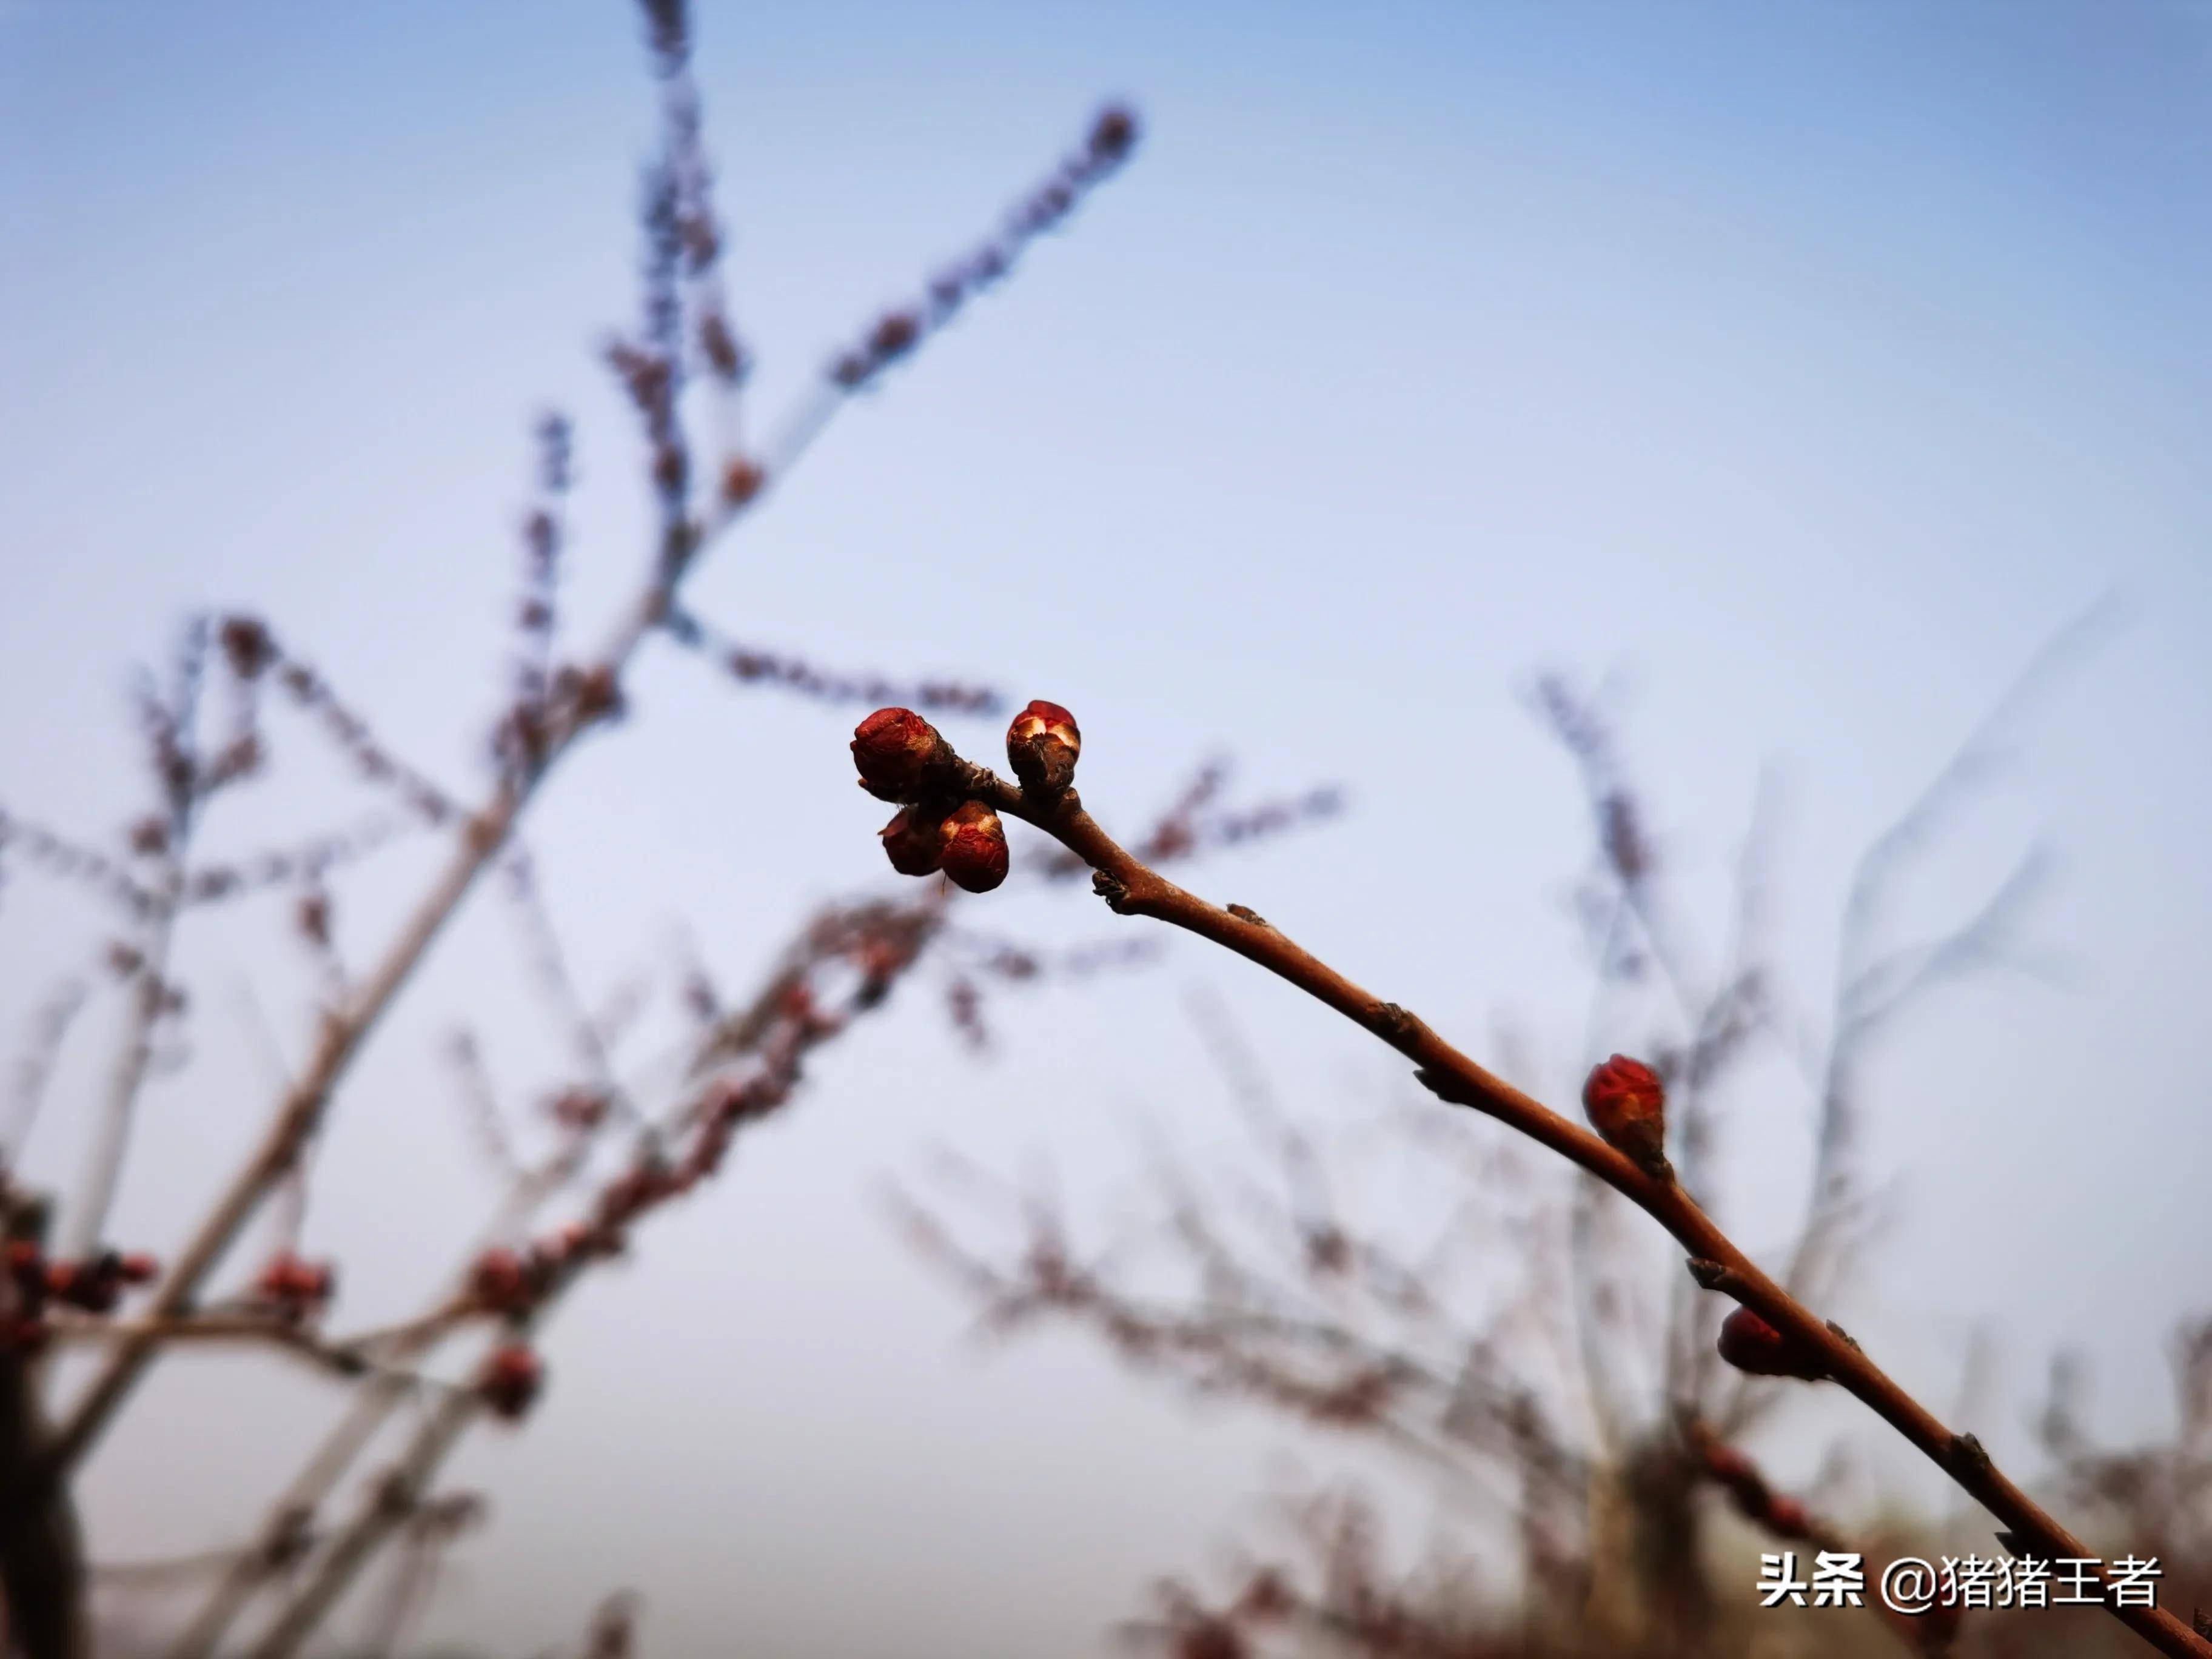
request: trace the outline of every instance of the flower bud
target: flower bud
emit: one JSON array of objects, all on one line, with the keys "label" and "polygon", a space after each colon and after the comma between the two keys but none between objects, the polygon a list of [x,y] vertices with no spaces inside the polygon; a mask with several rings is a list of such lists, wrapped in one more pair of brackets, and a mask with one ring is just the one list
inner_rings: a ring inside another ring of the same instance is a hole
[{"label": "flower bud", "polygon": [[1769,1502],[1764,1522],[1770,1532],[1784,1539],[1807,1540],[1810,1531],[1810,1517],[1803,1504],[1797,1499],[1785,1496],[1773,1496]]},{"label": "flower bud", "polygon": [[1009,763],[1027,793],[1048,798],[1062,793],[1071,783],[1080,748],[1079,732],[1071,713],[1058,704],[1036,699],[1013,718],[1006,737]]},{"label": "flower bud", "polygon": [[521,1344],[508,1344],[497,1348],[488,1357],[478,1376],[476,1390],[491,1412],[507,1421],[517,1420],[525,1413],[542,1388],[544,1371],[541,1361],[532,1349]]},{"label": "flower bud", "polygon": [[732,459],[725,466],[721,480],[723,499],[732,507],[742,506],[752,501],[759,493],[765,481],[763,471],[757,463],[742,456]]},{"label": "flower bud", "polygon": [[1819,1355],[1793,1337],[1780,1331],[1748,1307],[1739,1306],[1723,1322],[1717,1346],[1722,1358],[1737,1369],[1753,1375],[1820,1380],[1827,1372]]},{"label": "flower bud", "polygon": [[535,1298],[536,1286],[530,1267],[514,1250],[492,1247],[480,1255],[471,1268],[471,1291],[475,1299],[489,1310],[501,1314],[516,1314],[526,1310]]},{"label": "flower bud", "polygon": [[903,708],[885,708],[871,714],[857,726],[850,746],[862,787],[882,799],[905,802],[918,798],[935,781],[951,757],[951,750],[937,731],[921,715]]},{"label": "flower bud", "polygon": [[70,1261],[49,1261],[46,1269],[46,1291],[54,1301],[95,1313],[111,1312],[118,1299],[116,1284],[97,1273],[91,1264]]},{"label": "flower bud", "polygon": [[1638,1060],[1617,1054],[1591,1072],[1583,1086],[1583,1100],[1589,1120],[1607,1143],[1631,1158],[1646,1172],[1665,1179],[1671,1175],[1664,1154],[1665,1126],[1663,1085],[1656,1072]]},{"label": "flower bud", "polygon": [[334,1294],[336,1285],[335,1269],[328,1263],[308,1262],[287,1251],[279,1253],[264,1265],[253,1286],[255,1297],[287,1320],[298,1321],[319,1310]]},{"label": "flower bud", "polygon": [[940,862],[945,873],[957,885],[969,891],[980,893],[993,890],[1003,881],[1009,868],[1009,853],[1003,826],[996,812],[985,803],[965,801],[944,820],[940,827]]},{"label": "flower bud", "polygon": [[934,814],[925,813],[914,807],[904,807],[879,833],[887,857],[895,870],[904,876],[921,877],[933,873],[940,868],[942,819]]}]

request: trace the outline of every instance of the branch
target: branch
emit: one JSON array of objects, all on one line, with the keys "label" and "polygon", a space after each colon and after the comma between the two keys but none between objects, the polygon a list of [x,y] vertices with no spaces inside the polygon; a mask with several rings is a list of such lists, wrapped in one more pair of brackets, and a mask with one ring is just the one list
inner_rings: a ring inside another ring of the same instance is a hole
[{"label": "branch", "polygon": [[448,1310],[437,1316],[349,1339],[331,1340],[295,1322],[264,1314],[212,1312],[171,1317],[125,1320],[58,1319],[51,1325],[52,1339],[59,1343],[144,1342],[155,1345],[263,1345],[347,1382],[374,1376],[405,1391],[441,1390],[449,1385],[427,1376],[380,1362],[374,1355],[387,1346],[439,1334],[458,1322],[458,1316]]},{"label": "branch", "polygon": [[[659,546],[646,581],[593,664],[557,682],[547,717],[550,731],[541,754],[503,778],[484,805],[464,820],[447,865],[406,919],[380,963],[343,1005],[326,1016],[300,1079],[282,1097],[258,1144],[219,1197],[156,1292],[149,1312],[159,1317],[181,1313],[312,1135],[360,1047],[397,997],[478,878],[497,855],[547,776],[586,732],[619,708],[622,678],[643,642],[672,613],[683,580],[708,546],[756,505],[817,434],[830,410],[811,405],[792,426],[767,469],[755,469],[742,497],[726,489],[703,519],[695,519],[665,499]],[[64,1472],[82,1461],[155,1357],[156,1344],[142,1340],[120,1346],[58,1429],[47,1460]],[[1111,111],[1094,129],[1084,155],[1040,194],[1059,204],[1053,217],[1030,212],[1007,234],[1015,250],[1065,216],[1077,194],[1111,173],[1133,141],[1134,128],[1127,114]],[[1004,274],[1011,258],[1002,248],[995,268],[960,291],[960,300]],[[873,372],[855,383],[832,379],[839,398],[873,378]]]},{"label": "branch", "polygon": [[[1800,1501],[1775,1491],[1757,1466],[1741,1450],[1722,1441],[1706,1424],[1692,1417],[1682,1425],[1683,1436],[1701,1474],[1727,1493],[1734,1507],[1743,1518],[1779,1540],[1810,1543],[1817,1549],[1864,1557],[1841,1532],[1811,1515]],[[1921,1616],[1905,1613],[1878,1597],[1875,1607],[1907,1647],[1934,1655],[1948,1653],[1960,1622],[1959,1608],[1937,1606]]]},{"label": "branch", "polygon": [[[1350,1019],[1414,1064],[1417,1079],[1442,1100],[1482,1112],[1561,1155],[1646,1212],[1683,1246],[1699,1285],[1727,1294],[1765,1322],[1797,1374],[1833,1380],[1874,1411],[2007,1526],[2025,1551],[2052,1558],[2088,1558],[2088,1549],[1998,1469],[1974,1437],[1953,1432],[1880,1368],[1838,1328],[1823,1321],[1760,1269],[1680,1188],[1662,1160],[1610,1144],[1485,1069],[1405,1008],[1373,995],[1243,906],[1217,907],[1164,878],[1114,841],[1066,785],[1077,751],[1073,718],[1054,708],[1066,730],[1065,759],[1057,775],[1036,763],[1036,736],[1009,741],[1016,762],[1028,761],[1029,790],[960,757],[917,715],[896,725],[903,744],[891,754],[883,715],[871,716],[854,744],[864,783],[921,817],[944,815],[948,873],[988,887],[1004,878],[1003,852],[990,873],[966,851],[985,831],[975,813],[949,817],[957,802],[978,803],[1003,847],[995,814],[1020,819],[1051,836],[1094,871],[1093,886],[1115,914],[1145,916],[1178,927],[1246,957]],[[2212,1659],[2212,1643],[2162,1609],[2114,1606],[2107,1609],[2165,1654]]]},{"label": "branch", "polygon": [[665,624],[672,640],[719,666],[740,684],[775,686],[823,702],[878,705],[897,702],[950,714],[990,715],[1003,712],[1004,700],[993,689],[961,681],[925,680],[903,688],[877,674],[860,675],[823,669],[805,660],[737,641],[689,611],[672,609]]},{"label": "branch", "polygon": [[[847,1027],[846,1015],[879,1006],[895,979],[910,966],[936,922],[939,903],[928,896],[904,908],[871,902],[815,917],[753,1002],[699,1032],[679,1103],[645,1139],[650,1146],[690,1133],[689,1154],[672,1169],[647,1159],[617,1174],[592,1208],[592,1221],[559,1237],[543,1258],[549,1271],[508,1316],[514,1334],[532,1328],[590,1265],[619,1246],[621,1233],[645,1208],[676,1196],[714,1168],[736,1128],[776,1109],[796,1090],[804,1054]],[[285,1559],[279,1546],[308,1522],[409,1392],[395,1370],[468,1318],[492,1312],[476,1294],[475,1277],[486,1245],[478,1245],[462,1261],[453,1290],[409,1324],[354,1339],[343,1348],[377,1356],[383,1369],[359,1395],[354,1408],[289,1484],[268,1516],[264,1551],[239,1559],[170,1652],[170,1659],[206,1659],[269,1574],[268,1562]],[[372,1503],[324,1558],[286,1615],[301,1640],[392,1530]],[[516,1183],[484,1239],[502,1245],[541,1203],[580,1170],[604,1120],[579,1123],[556,1158]],[[854,969],[842,1010],[825,1012],[810,990],[813,975],[834,966]],[[732,1085],[731,1067],[750,1059],[757,1068],[743,1084]],[[610,1202],[619,1193],[623,1209],[612,1221]],[[425,1480],[445,1454],[441,1449],[426,1468]]]},{"label": "branch", "polygon": [[95,1252],[106,1228],[129,1148],[138,1098],[152,1060],[155,1030],[179,1005],[167,974],[178,913],[185,899],[185,858],[209,789],[195,735],[208,632],[202,620],[185,629],[177,684],[166,703],[148,696],[141,711],[151,740],[154,781],[161,811],[140,826],[137,842],[159,859],[158,877],[140,914],[144,927],[130,974],[125,1030],[114,1062],[78,1201],[69,1211],[70,1253],[87,1256]]},{"label": "branch", "polygon": [[[1851,1197],[1849,1162],[1856,1126],[1851,1109],[1854,1068],[1879,1018],[1869,1018],[1864,999],[1870,982],[1866,960],[1896,880],[1929,845],[1944,824],[1984,783],[2001,759],[2000,737],[2031,702],[2110,624],[2115,605],[2108,595],[2071,620],[2042,645],[1922,792],[1864,851],[1853,874],[1838,939],[1836,1004],[1827,1054],[1819,1083],[1814,1162],[1806,1214],[1783,1281],[1794,1294],[1805,1294],[1813,1285],[1826,1235]],[[2018,880],[2038,872],[2032,860],[1978,921],[1951,936],[1954,940],[1968,939],[1976,927],[1994,924]],[[1894,1000],[1881,1012],[1885,1016],[1897,1010]],[[1945,947],[1940,943],[1933,954],[1941,960]]]}]

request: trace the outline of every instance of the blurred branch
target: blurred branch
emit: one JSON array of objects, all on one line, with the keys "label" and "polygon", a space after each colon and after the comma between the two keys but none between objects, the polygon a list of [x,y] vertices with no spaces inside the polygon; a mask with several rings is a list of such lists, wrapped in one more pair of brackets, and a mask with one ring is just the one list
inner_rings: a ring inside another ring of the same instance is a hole
[{"label": "blurred branch", "polygon": [[209,641],[207,623],[201,618],[186,627],[175,684],[166,702],[149,696],[141,705],[160,811],[139,832],[138,846],[158,862],[125,989],[125,1026],[115,1058],[77,1201],[67,1212],[71,1253],[89,1256],[104,1234],[130,1142],[138,1099],[152,1056],[155,1029],[164,1017],[181,1008],[181,993],[167,980],[170,949],[184,893],[184,862],[207,784],[195,736]]},{"label": "blurred branch", "polygon": [[672,608],[665,625],[672,639],[723,670],[738,684],[770,686],[825,703],[878,705],[899,702],[945,714],[988,716],[1003,711],[1003,698],[990,688],[958,681],[926,680],[902,686],[877,675],[859,675],[822,669],[799,658],[737,642],[687,609]]},{"label": "blurred branch", "polygon": [[[645,638],[672,614],[680,582],[720,533],[754,505],[819,429],[827,411],[805,416],[738,499],[726,489],[702,520],[688,512],[688,467],[674,410],[680,377],[673,350],[680,309],[671,295],[684,229],[680,205],[664,191],[648,199],[647,345],[614,352],[646,422],[662,509],[659,550],[641,592],[591,667],[555,677],[543,744],[505,775],[485,805],[464,818],[447,866],[408,916],[375,967],[325,1020],[299,1079],[278,1103],[258,1146],[225,1188],[155,1294],[153,1317],[180,1314],[311,1136],[356,1055],[488,865],[500,854],[544,779],[580,738],[620,710],[622,678]],[[1135,129],[1124,114],[1103,118],[1083,150],[1018,217],[988,278],[977,275],[929,316],[945,321],[971,291],[1001,275],[1012,252],[1064,216],[1079,194],[1109,174],[1127,153]],[[398,779],[412,804],[436,820],[453,816],[428,785],[397,767],[312,672],[279,655],[265,629],[253,624],[228,628],[264,672],[282,661],[277,682],[323,719],[366,770]],[[155,1357],[158,1345],[146,1340],[122,1342],[65,1419],[46,1456],[64,1472],[82,1460]],[[682,32],[653,26],[671,113],[671,155],[681,150],[690,120],[680,88]],[[862,387],[919,341],[920,331],[894,344],[880,326],[871,334],[870,368],[858,377],[832,375],[838,398]]]}]

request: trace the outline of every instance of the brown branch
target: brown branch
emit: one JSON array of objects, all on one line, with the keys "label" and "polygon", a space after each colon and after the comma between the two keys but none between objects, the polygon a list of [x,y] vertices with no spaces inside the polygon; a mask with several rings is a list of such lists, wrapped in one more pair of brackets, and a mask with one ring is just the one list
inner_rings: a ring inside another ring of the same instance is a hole
[{"label": "brown branch", "polygon": [[[546,776],[584,732],[618,705],[622,676],[646,638],[669,616],[682,580],[707,546],[756,504],[820,431],[826,411],[801,420],[778,453],[777,464],[740,501],[725,494],[702,520],[665,512],[659,552],[643,587],[592,668],[574,674],[548,716],[554,728],[538,763],[501,781],[489,802],[464,822],[447,865],[409,916],[376,968],[340,1008],[326,1016],[301,1078],[283,1097],[259,1143],[220,1196],[155,1293],[152,1312],[169,1316],[182,1311],[313,1133],[361,1045],[396,998],[477,878],[503,846]],[[155,1345],[139,1341],[121,1346],[66,1418],[47,1455],[62,1470],[80,1462],[155,1358]]]},{"label": "brown branch", "polygon": [[61,878],[79,880],[100,890],[125,913],[134,916],[144,914],[153,897],[122,864],[103,854],[0,807],[0,850],[19,847],[31,861]]},{"label": "brown branch", "polygon": [[[2026,1551],[2052,1558],[2088,1558],[2088,1549],[1996,1468],[1978,1439],[1952,1431],[1872,1361],[1856,1343],[1793,1297],[1725,1235],[1660,1164],[1648,1166],[1500,1079],[1449,1042],[1412,1012],[1364,989],[1244,907],[1218,908],[1166,879],[1118,844],[1085,809],[1074,789],[1031,797],[988,769],[956,757],[938,738],[909,794],[915,800],[976,800],[1050,835],[1093,870],[1095,889],[1115,913],[1159,920],[1222,945],[1280,977],[1358,1025],[1413,1063],[1418,1079],[1442,1100],[1482,1112],[1564,1157],[1646,1212],[1683,1246],[1699,1285],[1729,1296],[1760,1317],[1824,1376],[1860,1400],[2005,1524]],[[2191,1659],[2212,1659],[2212,1643],[2164,1609],[2116,1606],[2107,1598],[2106,1609],[2163,1652]]]},{"label": "brown branch", "polygon": [[152,1062],[155,1032],[162,1019],[180,1006],[167,975],[178,916],[185,898],[185,861],[204,799],[203,766],[194,739],[209,631],[202,620],[185,629],[177,684],[166,702],[148,696],[141,714],[151,739],[154,781],[161,811],[141,826],[140,844],[159,860],[158,874],[141,914],[144,932],[132,952],[125,1029],[113,1064],[78,1200],[68,1214],[70,1254],[88,1255],[97,1249],[112,1209],[134,1127],[138,1099]]},{"label": "brown branch", "polygon": [[449,1386],[436,1379],[380,1361],[378,1352],[393,1346],[412,1346],[456,1325],[466,1310],[447,1309],[407,1324],[340,1340],[325,1339],[301,1323],[270,1314],[213,1311],[172,1317],[114,1320],[94,1318],[56,1318],[51,1324],[52,1339],[58,1343],[147,1342],[155,1345],[262,1345],[347,1382],[374,1376],[407,1391],[439,1390]]},{"label": "brown branch", "polygon": [[425,1419],[396,1464],[373,1487],[358,1516],[332,1537],[301,1589],[252,1650],[254,1659],[283,1659],[307,1640],[379,1547],[399,1529],[420,1505],[430,1481],[483,1407],[475,1391],[464,1389],[451,1392]]},{"label": "brown branch", "polygon": [[[832,910],[809,921],[788,956],[750,1003],[699,1032],[685,1074],[690,1085],[652,1137],[664,1142],[689,1132],[693,1143],[688,1158],[641,1186],[637,1165],[617,1176],[593,1207],[590,1249],[564,1251],[552,1276],[509,1319],[516,1332],[529,1329],[618,1236],[637,1211],[605,1224],[608,1200],[619,1189],[625,1205],[649,1206],[675,1196],[711,1170],[732,1130],[774,1109],[798,1086],[799,1059],[807,1049],[845,1028],[842,1017],[821,1011],[808,988],[814,971],[840,963],[858,970],[844,1009],[855,1013],[880,1005],[893,979],[910,966],[940,913],[938,901],[928,897],[904,908],[872,903]],[[408,1391],[388,1373],[471,1318],[492,1311],[473,1297],[472,1279],[482,1245],[465,1257],[453,1291],[409,1324],[352,1339],[344,1348],[376,1356],[385,1370],[364,1387],[352,1412],[326,1439],[273,1506],[264,1528],[268,1548],[238,1559],[172,1650],[171,1659],[205,1659],[252,1596],[267,1581],[280,1544],[307,1523]],[[344,1586],[318,1588],[326,1576],[349,1581],[392,1532],[373,1504],[342,1534],[351,1542],[324,1557],[294,1605],[302,1638]],[[517,1182],[484,1239],[501,1244],[548,1198],[581,1170],[600,1122],[578,1125],[556,1158]],[[750,1059],[760,1069],[732,1093],[731,1068]],[[717,1119],[706,1109],[710,1102],[738,1108],[738,1116]]]},{"label": "brown branch", "polygon": [[1003,712],[1005,700],[991,688],[958,680],[923,680],[902,688],[880,675],[843,672],[824,669],[799,658],[737,641],[686,609],[672,609],[665,625],[672,639],[720,667],[738,684],[775,687],[818,702],[877,706],[894,702],[950,714],[988,715]]},{"label": "brown branch", "polygon": [[449,1290],[413,1322],[356,1341],[377,1346],[385,1368],[359,1391],[349,1411],[325,1437],[270,1506],[257,1545],[236,1556],[205,1603],[169,1650],[170,1659],[206,1659],[253,1595],[277,1572],[295,1563],[316,1512],[346,1472],[410,1392],[396,1369],[419,1357],[459,1322],[452,1310],[469,1293],[471,1267],[483,1247],[504,1242],[581,1169],[592,1143],[589,1133],[576,1133],[543,1164],[517,1176],[477,1244],[465,1255]]},{"label": "brown branch", "polygon": [[[1801,1501],[1776,1491],[1756,1464],[1741,1449],[1723,1441],[1702,1421],[1692,1417],[1681,1425],[1683,1438],[1700,1474],[1727,1494],[1734,1508],[1747,1522],[1779,1540],[1808,1543],[1819,1550],[1850,1554],[1863,1559],[1867,1553],[1836,1528],[1810,1513]],[[1934,1607],[1925,1615],[1906,1614],[1878,1596],[1873,1605],[1902,1641],[1912,1650],[1938,1656],[1948,1651],[1960,1622],[1958,1608]]]},{"label": "brown branch", "polygon": [[88,1255],[96,1250],[111,1211],[129,1146],[137,1102],[152,1060],[155,1031],[164,1016],[173,1011],[172,989],[167,976],[180,892],[180,871],[173,863],[161,890],[154,900],[145,941],[139,946],[126,991],[128,1004],[125,1029],[110,1077],[78,1200],[69,1210],[69,1236],[74,1255]]},{"label": "brown branch", "polygon": [[4,1121],[0,1121],[0,1168],[19,1164],[24,1147],[36,1122],[70,1032],[89,996],[83,980],[73,976],[62,980],[40,1003],[33,1019],[30,1038],[15,1066]]}]

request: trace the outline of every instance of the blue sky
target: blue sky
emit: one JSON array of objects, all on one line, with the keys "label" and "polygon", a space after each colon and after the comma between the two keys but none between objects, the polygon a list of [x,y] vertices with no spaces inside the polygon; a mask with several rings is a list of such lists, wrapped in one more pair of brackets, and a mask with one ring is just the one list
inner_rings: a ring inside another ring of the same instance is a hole
[{"label": "blue sky", "polygon": [[[2063,992],[2003,981],[1933,1008],[1885,1055],[1871,1157],[1899,1180],[1869,1315],[1908,1378],[1942,1392],[1978,1316],[1995,1322],[2023,1385],[2062,1342],[2100,1354],[2116,1427],[2154,1424],[2158,1354],[2212,1243],[2192,1036],[2212,970],[2212,11],[2202,5],[820,6],[702,9],[700,70],[740,325],[763,357],[755,418],[784,406],[839,342],[985,228],[1106,94],[1133,100],[1147,135],[1137,161],[1025,269],[842,416],[801,472],[698,578],[694,598],[731,632],[902,673],[956,671],[1077,710],[1087,799],[1125,823],[1220,747],[1255,792],[1340,781],[1355,806],[1340,827],[1208,871],[1203,885],[1478,1042],[1502,1008],[1553,1041],[1564,1076],[1584,995],[1560,901],[1583,827],[1569,772],[1520,702],[1531,674],[1617,672],[1659,828],[1716,939],[1729,861],[1762,764],[1782,778],[1781,921],[1806,1007],[1825,995],[1841,884],[1857,848],[1910,798],[2039,642],[2101,594],[2120,623],[2023,725],[2004,785],[1912,898],[1909,934],[1971,906],[1997,865],[2039,830],[2063,855],[2034,926],[2081,970]],[[635,441],[592,352],[632,312],[637,164],[652,102],[633,19],[614,2],[349,8],[0,4],[0,804],[105,834],[137,809],[121,689],[202,605],[249,605],[301,642],[397,744],[457,783],[471,777],[502,652],[528,432],[547,403],[580,422],[573,609],[586,639],[643,556]],[[465,1465],[502,1512],[442,1608],[441,1627],[553,1640],[603,1583],[638,1583],[666,1651],[723,1627],[733,1596],[773,1650],[972,1653],[1081,1648],[1152,1572],[1194,1559],[1258,1482],[1266,1426],[1217,1413],[1195,1425],[1075,1344],[969,1356],[958,1310],[885,1237],[871,1200],[945,1139],[1005,1167],[1130,1165],[1137,1124],[1222,1137],[1218,1091],[1178,1010],[1216,986],[1275,1058],[1287,1093],[1322,1119],[1356,1116],[1391,1085],[1391,1068],[1238,965],[1180,950],[1141,981],[1049,994],[1095,1062],[1068,1073],[1019,1022],[980,1070],[923,998],[824,1066],[816,1093],[729,1182],[648,1243],[646,1267],[580,1303],[556,1333],[546,1419]],[[808,902],[882,879],[842,746],[848,719],[802,705],[744,700],[665,655],[636,686],[635,730],[581,757],[544,804],[533,842],[576,953],[602,987],[659,949],[679,919],[734,981],[758,966]],[[319,1217],[365,1318],[453,1247],[413,1213],[459,1216],[482,1194],[431,1058],[466,999],[521,1082],[534,1041],[495,906],[465,917],[343,1102]],[[276,917],[212,924],[190,944],[197,1063],[152,1096],[123,1214],[156,1243],[227,1164],[305,1015]],[[252,1515],[258,1469],[329,1402],[290,1378],[228,1430],[236,1372],[179,1365],[94,1479],[94,1518],[119,1554],[215,1541]],[[0,896],[0,1019],[19,1030],[49,973],[94,937],[82,907],[21,874]],[[1798,1167],[1796,1098],[1745,1102],[1743,1173]],[[413,880],[410,849],[346,913],[365,952]],[[1087,907],[1009,898],[1006,925],[1079,940],[1103,927]],[[58,1175],[77,1150],[58,1111],[34,1157]],[[270,811],[314,828],[306,782]]]}]

